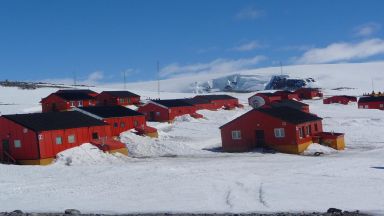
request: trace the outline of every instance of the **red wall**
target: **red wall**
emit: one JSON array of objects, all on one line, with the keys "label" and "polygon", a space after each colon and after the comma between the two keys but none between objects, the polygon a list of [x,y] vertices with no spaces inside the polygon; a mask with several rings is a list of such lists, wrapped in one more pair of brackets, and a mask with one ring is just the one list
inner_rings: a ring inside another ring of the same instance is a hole
[{"label": "red wall", "polygon": [[97,103],[97,104],[101,106],[105,105],[108,106],[112,106],[119,105],[124,106],[136,104],[139,104],[140,100],[140,97],[128,97],[127,97],[123,99],[128,99],[129,98],[129,102],[128,100],[125,100],[122,102],[121,103],[118,97],[115,97],[107,93],[103,92],[96,97]]},{"label": "red wall", "polygon": [[[38,159],[39,155],[38,153],[37,134],[33,131],[28,129],[24,130],[24,127],[13,122],[3,117],[0,117],[0,159],[3,155],[2,142],[5,139],[9,140],[9,153],[16,159]],[[21,140],[21,148],[14,148],[14,140]]]},{"label": "red wall", "polygon": [[[146,125],[146,123],[145,116],[128,116],[130,117],[111,118],[109,118],[105,119],[105,123],[106,122],[110,125],[111,131],[112,136],[119,136],[121,132],[124,132],[131,129],[135,128],[134,123],[134,121],[137,121],[138,125],[137,127],[141,127]],[[124,127],[121,127],[121,123],[124,123]],[[117,127],[115,127],[115,123],[117,123]]]},{"label": "red wall", "polygon": [[[79,145],[83,143],[90,142],[92,138],[92,133],[97,132],[100,138],[103,137],[110,137],[111,135],[110,127],[107,125],[103,126],[87,127],[72,129],[43,131],[38,134],[34,131],[27,129],[27,130],[22,126],[15,123],[3,117],[0,117],[0,137],[1,141],[4,139],[9,139],[10,153],[16,160],[31,160],[55,157],[57,153],[62,151]],[[14,140],[21,140],[21,148],[14,148]],[[68,141],[68,135],[73,135],[75,135],[75,142],[70,144]],[[62,144],[56,144],[56,136],[62,136]],[[0,151],[2,156],[2,149]],[[0,145],[2,147],[2,142]]]},{"label": "red wall", "polygon": [[219,109],[226,105],[230,105],[231,107],[231,105],[236,106],[239,104],[238,99],[228,99],[224,100],[213,100],[212,103],[214,105],[212,105],[215,109]]},{"label": "red wall", "polygon": [[[151,103],[149,103],[141,107],[139,107],[138,111],[142,113],[146,116],[146,120],[151,121],[165,122],[166,121],[172,121],[175,117],[187,114],[191,114],[195,112],[196,110],[197,109],[193,106],[185,107],[179,107],[165,108],[161,106]],[[150,112],[154,112],[154,119],[150,119]],[[158,111],[159,115],[156,114]]]},{"label": "red wall", "polygon": [[[312,125],[312,134],[322,132],[322,126],[321,121],[307,123],[296,125],[286,122],[285,123],[281,120],[267,115],[263,113],[255,111],[250,111],[232,122],[222,127],[221,130],[222,144],[224,151],[247,151],[255,147],[255,130],[264,130],[265,138],[265,143],[269,144],[278,145],[300,144],[311,140],[310,136],[306,136],[303,138],[299,138],[299,132],[297,128],[308,125]],[[276,138],[274,134],[274,128],[285,128],[285,138]],[[235,130],[241,130],[241,140],[233,140],[231,132]],[[318,124],[318,129],[316,132],[314,129],[314,124]]]},{"label": "red wall", "polygon": [[345,105],[349,103],[349,102],[356,101],[356,100],[351,99],[339,96],[332,96],[334,97],[327,98],[323,100],[323,103],[326,104],[336,103],[345,104]]},{"label": "red wall", "polygon": [[[39,138],[40,148],[40,155],[42,159],[46,158],[55,157],[57,153],[70,148],[81,145],[83,143],[90,142],[92,139],[92,133],[98,133],[99,138],[106,137],[110,137],[111,135],[110,127],[108,125],[104,126],[99,126],[78,128],[72,129],[58,130],[48,131],[44,131],[39,134],[41,138]],[[68,143],[68,135],[75,135],[75,143]],[[62,137],[62,144],[56,144],[56,139],[57,135]]]},{"label": "red wall", "polygon": [[[384,102],[384,101],[376,101],[374,102],[358,102],[358,108],[361,109],[377,109],[384,110],[384,107],[379,106],[381,105],[379,104],[383,104],[383,106],[384,106]],[[365,106],[368,106],[368,108],[365,108]]]},{"label": "red wall", "polygon": [[321,92],[317,90],[311,89],[299,89],[294,92],[300,97],[298,98],[305,99],[311,99],[315,97],[321,97],[323,96]]},{"label": "red wall", "polygon": [[281,100],[281,96],[278,95],[270,96],[260,93],[258,93],[254,95],[249,98],[248,99],[248,104],[251,105],[250,102],[251,98],[258,96],[264,99],[266,105],[270,104],[275,101],[279,101]]},{"label": "red wall", "polygon": [[[57,111],[63,111],[71,109],[70,102],[71,101],[67,101],[59,97],[54,94],[52,94],[47,97],[42,99],[41,104],[42,102],[42,112],[50,112],[55,111],[55,110],[52,109],[53,104],[56,104],[56,110]],[[93,106],[97,103],[96,102],[95,100],[81,100],[79,101],[83,101],[83,107],[92,106]],[[78,101],[80,100],[74,100],[76,108],[77,106],[78,108]]]}]

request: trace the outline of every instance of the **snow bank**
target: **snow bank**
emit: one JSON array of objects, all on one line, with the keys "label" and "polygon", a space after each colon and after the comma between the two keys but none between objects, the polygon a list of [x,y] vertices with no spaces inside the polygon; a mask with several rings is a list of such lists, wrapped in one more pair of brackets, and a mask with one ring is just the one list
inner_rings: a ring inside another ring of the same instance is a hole
[{"label": "snow bank", "polygon": [[334,149],[317,143],[313,143],[308,146],[308,147],[303,153],[303,155],[310,156],[315,156],[316,153],[326,154],[326,155],[335,153],[338,151]]},{"label": "snow bank", "polygon": [[114,153],[112,154],[103,152],[95,146],[89,143],[86,143],[76,147],[58,153],[54,164],[61,165],[71,166],[86,165],[109,164],[121,163],[127,160],[127,158],[125,155],[118,153]]}]

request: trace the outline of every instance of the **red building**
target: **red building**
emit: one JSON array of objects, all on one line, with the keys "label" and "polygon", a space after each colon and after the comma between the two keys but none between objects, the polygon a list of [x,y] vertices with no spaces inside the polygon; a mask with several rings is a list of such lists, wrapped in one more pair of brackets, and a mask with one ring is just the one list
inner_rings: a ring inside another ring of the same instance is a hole
[{"label": "red building", "polygon": [[299,95],[295,93],[290,91],[284,90],[286,91],[277,91],[273,93],[274,95],[279,96],[280,96],[282,100],[300,100]]},{"label": "red building", "polygon": [[188,103],[193,105],[196,109],[197,110],[207,109],[208,110],[215,110],[217,109],[215,105],[208,100],[204,98],[196,97],[192,98],[187,98],[183,100]]},{"label": "red building", "polygon": [[323,104],[328,104],[337,103],[346,105],[350,102],[357,102],[357,98],[353,96],[339,95],[341,96],[334,96],[324,99],[323,100]]},{"label": "red building", "polygon": [[58,90],[57,93],[83,93],[93,97],[95,97],[99,94],[98,93],[89,89],[60,89],[62,90]]},{"label": "red building", "polygon": [[275,101],[269,106],[276,107],[288,107],[302,111],[308,113],[310,113],[309,109],[309,105],[295,100],[282,100],[280,101]]},{"label": "red building", "polygon": [[205,99],[211,103],[210,107],[211,107],[214,109],[226,108],[230,108],[239,107],[239,102],[237,98],[227,95],[198,95],[193,98]]},{"label": "red building", "polygon": [[257,147],[270,147],[279,151],[287,153],[302,153],[312,142],[312,136],[323,131],[322,124],[322,118],[315,115],[287,107],[273,107],[271,108],[266,108],[254,109],[235,119],[220,127],[221,131],[222,143],[223,150],[229,152],[239,152],[248,151]]},{"label": "red building", "polygon": [[[50,164],[57,154],[62,151],[94,140],[105,139],[112,136],[109,125],[95,118],[86,115],[79,112],[74,111],[72,112],[56,112],[28,114],[4,115],[0,117],[0,138],[2,142],[0,147],[0,155],[2,160],[12,160],[21,164]],[[113,151],[118,151],[127,154],[126,147],[122,144],[119,146],[114,145]]]},{"label": "red building", "polygon": [[358,108],[361,109],[377,109],[384,110],[384,96],[370,96],[366,97],[361,97],[358,102]]},{"label": "red building", "polygon": [[268,105],[272,103],[273,102],[282,100],[282,99],[280,95],[276,95],[273,93],[256,93],[256,94],[248,98],[248,101],[249,105],[256,107],[260,107],[264,105]]},{"label": "red building", "polygon": [[138,105],[140,102],[140,96],[131,92],[127,91],[103,91],[96,97],[97,101],[97,104],[101,106],[114,106],[118,105],[122,106],[133,105]]},{"label": "red building", "polygon": [[41,100],[42,108],[42,112],[49,112],[64,111],[69,110],[74,107],[80,107],[95,106],[96,100],[95,102],[94,94],[90,94],[89,90],[60,90],[54,93],[53,93],[46,97]]},{"label": "red building", "polygon": [[191,114],[195,113],[196,109],[193,105],[188,103],[183,99],[172,99],[168,100],[152,100],[140,107],[139,107],[138,111],[142,113],[146,116],[146,120],[150,121],[165,122],[170,122],[174,120],[176,116],[177,117],[182,115]]},{"label": "red building", "polygon": [[323,95],[319,88],[299,88],[293,93],[296,93],[299,97],[301,99],[313,99],[318,97],[321,98],[323,97]]},{"label": "red building", "polygon": [[125,107],[121,106],[97,106],[93,107],[86,107],[76,108],[76,110],[85,114],[103,121],[107,123],[110,127],[112,136],[119,136],[123,132],[127,131],[131,129],[139,128],[143,128],[147,127],[145,117],[143,114]]}]

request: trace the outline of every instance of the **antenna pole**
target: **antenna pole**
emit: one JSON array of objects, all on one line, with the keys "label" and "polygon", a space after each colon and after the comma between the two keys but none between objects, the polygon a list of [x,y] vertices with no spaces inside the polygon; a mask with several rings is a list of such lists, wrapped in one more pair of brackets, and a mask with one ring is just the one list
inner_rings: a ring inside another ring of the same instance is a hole
[{"label": "antenna pole", "polygon": [[126,69],[123,74],[124,76],[124,90],[126,90]]},{"label": "antenna pole", "polygon": [[75,88],[77,84],[76,81],[76,71],[74,71],[73,74],[73,79],[74,83],[73,84]]},{"label": "antenna pole", "polygon": [[160,70],[159,61],[157,61],[157,84],[158,98],[160,98]]},{"label": "antenna pole", "polygon": [[283,75],[283,71],[282,62],[280,60],[280,69],[281,75]]}]

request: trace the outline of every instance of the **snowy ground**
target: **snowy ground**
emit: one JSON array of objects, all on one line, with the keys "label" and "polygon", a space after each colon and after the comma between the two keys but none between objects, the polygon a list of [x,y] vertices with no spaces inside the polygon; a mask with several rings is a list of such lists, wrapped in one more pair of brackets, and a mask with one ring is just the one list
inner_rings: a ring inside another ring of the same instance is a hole
[{"label": "snowy ground", "polygon": [[[131,157],[105,154],[86,144],[78,148],[63,152],[57,163],[46,167],[36,166],[24,166],[0,165],[0,212],[18,209],[37,212],[60,212],[68,208],[76,208],[83,212],[104,213],[164,212],[266,212],[289,211],[293,212],[310,211],[325,211],[330,207],[336,207],[345,210],[358,210],[384,215],[384,112],[376,110],[358,110],[355,102],[349,105],[323,105],[321,100],[308,101],[311,111],[323,117],[324,130],[346,133],[347,150],[339,152],[324,150],[325,154],[319,157],[282,154],[265,154],[258,152],[231,154],[218,151],[220,144],[219,126],[249,110],[249,107],[228,111],[200,111],[206,118],[194,119],[186,116],[179,118],[174,124],[150,123],[159,130],[160,137],[156,139],[140,137],[127,132],[121,135],[131,152]],[[23,91],[14,89],[4,94],[1,88],[0,101],[4,103],[14,101],[21,105],[10,110],[0,107],[2,113],[21,112],[36,105],[48,90]],[[337,91],[326,89],[325,95],[342,94],[363,94],[362,90],[356,89]],[[162,97],[170,98],[185,97],[193,94],[183,93],[162,93]],[[252,94],[232,94],[244,102]],[[150,97],[156,97],[156,92],[142,92]],[[23,100],[20,92],[26,93],[28,97]],[[64,165],[71,158],[71,166]],[[320,147],[315,145],[310,148],[317,150]]]}]

